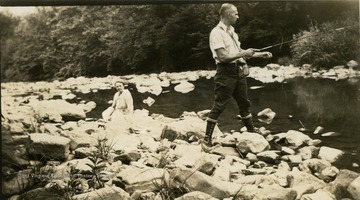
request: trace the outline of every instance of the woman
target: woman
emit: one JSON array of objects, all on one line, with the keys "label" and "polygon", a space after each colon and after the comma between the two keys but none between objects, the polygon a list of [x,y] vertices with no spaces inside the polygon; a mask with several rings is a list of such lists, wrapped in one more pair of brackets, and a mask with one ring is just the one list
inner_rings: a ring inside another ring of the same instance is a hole
[{"label": "woman", "polygon": [[124,83],[120,81],[116,81],[115,83],[115,87],[117,91],[114,96],[112,105],[110,107],[112,111],[110,112],[109,117],[110,115],[109,120],[111,120],[119,118],[124,116],[125,115],[133,114],[134,109],[133,104],[133,99],[131,94],[128,89],[124,89]]}]

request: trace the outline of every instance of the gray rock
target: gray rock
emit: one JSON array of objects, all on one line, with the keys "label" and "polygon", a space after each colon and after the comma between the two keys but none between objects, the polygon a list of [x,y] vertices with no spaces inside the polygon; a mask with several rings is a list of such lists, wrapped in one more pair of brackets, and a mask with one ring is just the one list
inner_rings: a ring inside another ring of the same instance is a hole
[{"label": "gray rock", "polygon": [[324,190],[320,189],[315,192],[316,193],[310,194],[306,194],[302,196],[300,200],[336,200],[335,196],[332,194]]},{"label": "gray rock", "polygon": [[203,192],[197,191],[193,191],[195,192],[190,192],[180,197],[174,199],[177,200],[218,200],[218,199],[213,197],[210,195]]},{"label": "gray rock", "polygon": [[344,154],[345,153],[341,150],[340,150],[334,148],[323,146],[320,149],[318,157],[321,159],[329,161],[331,163],[333,163],[339,160]]},{"label": "gray rock", "polygon": [[352,198],[357,200],[360,199],[360,177],[358,177],[350,183],[347,189],[347,190],[350,194]]},{"label": "gray rock", "polygon": [[253,199],[254,200],[295,200],[297,196],[297,192],[294,190],[290,188],[284,188],[280,186],[276,185],[268,185],[270,186],[266,186],[263,188],[258,190],[255,195]]},{"label": "gray rock", "polygon": [[304,172],[297,171],[293,171],[289,173],[289,178],[290,188],[291,188],[297,191],[297,199],[301,199],[300,198],[303,194],[313,193],[317,190],[322,188],[326,186],[326,185],[323,181],[308,173]]},{"label": "gray rock", "polygon": [[128,193],[127,193],[122,189],[118,187],[114,186],[105,186],[104,188],[98,189],[90,192],[77,195],[73,196],[73,199],[76,200],[98,200],[111,199],[115,199],[130,200],[130,197]]},{"label": "gray rock", "polygon": [[347,190],[348,187],[350,183],[358,177],[359,177],[359,174],[355,172],[349,170],[343,169],[344,170],[340,170],[335,179],[335,180],[328,184],[328,187],[326,188],[328,191],[336,196],[336,199],[340,199],[345,197],[349,197],[350,195]]},{"label": "gray rock", "polygon": [[216,198],[221,199],[235,195],[237,191],[241,188],[240,184],[224,181],[218,180],[205,174],[195,170],[184,168],[175,168],[170,173],[170,180],[174,180],[170,183],[171,188],[186,188],[190,191],[198,191],[203,192],[212,196]]},{"label": "gray rock", "polygon": [[150,168],[146,168],[142,169],[135,167],[128,167],[122,170],[116,175],[118,179],[113,181],[114,184],[125,189],[129,194],[131,194],[136,191],[147,192],[151,192],[158,191],[165,187],[169,182],[169,175],[167,171],[163,169],[155,168],[156,169]]},{"label": "gray rock", "polygon": [[243,153],[247,153],[250,152],[256,154],[269,149],[271,147],[270,146],[267,140],[262,136],[258,134],[254,133],[248,133],[246,132],[240,135],[242,136],[238,138],[238,142],[236,145],[238,150]]},{"label": "gray rock", "polygon": [[58,136],[54,136],[46,134],[36,133],[34,133],[29,135],[28,146],[28,150],[29,154],[43,157],[49,159],[61,160],[65,160],[68,158],[70,151],[70,139],[64,137]]},{"label": "gray rock", "polygon": [[277,151],[265,151],[261,152],[256,155],[259,160],[262,161],[269,163],[275,163],[280,157],[277,153]]},{"label": "gray rock", "polygon": [[302,162],[299,166],[299,169],[304,172],[306,172],[312,174],[317,173],[321,173],[321,171],[328,167],[331,167],[331,163],[325,160],[317,159],[318,158],[314,158],[312,159],[306,160]]}]

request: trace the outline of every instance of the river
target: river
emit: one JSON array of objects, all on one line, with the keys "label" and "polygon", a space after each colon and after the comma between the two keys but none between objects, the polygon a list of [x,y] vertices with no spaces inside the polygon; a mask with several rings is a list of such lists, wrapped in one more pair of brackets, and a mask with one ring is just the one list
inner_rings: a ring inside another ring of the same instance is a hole
[{"label": "river", "polygon": [[[360,163],[360,83],[359,79],[348,79],[338,80],[318,78],[309,78],[297,77],[282,83],[263,83],[248,77],[248,84],[250,88],[258,86],[257,89],[249,89],[249,95],[252,105],[252,112],[254,116],[255,125],[259,127],[263,126],[273,133],[285,132],[289,130],[299,130],[301,127],[306,129],[305,133],[314,139],[322,139],[322,146],[327,146],[343,150],[345,154],[343,161],[337,164],[338,167],[342,167],[360,172],[359,167],[353,167],[353,163]],[[185,94],[174,91],[174,85],[164,89],[162,94],[158,96],[147,93],[138,93],[135,87],[131,86],[128,88],[133,96],[135,109],[147,109],[151,113],[162,114],[167,117],[178,118],[185,111],[198,111],[211,109],[213,101],[213,79],[202,78],[192,83],[196,86],[194,90]],[[95,101],[98,105],[94,110],[87,114],[88,117],[101,118],[101,112],[109,106],[108,101],[112,99],[115,89],[110,90],[100,90],[95,93],[90,93],[86,94],[78,93],[76,95],[86,101]],[[231,101],[224,112],[220,117],[218,126],[224,132],[240,129],[241,125],[236,119],[237,112],[237,107],[234,101]],[[270,108],[277,114],[271,124],[266,124],[257,120],[256,114],[266,108]],[[340,136],[332,137],[322,137],[321,134],[313,134],[314,129],[318,126],[322,126],[325,132],[333,132],[340,133]],[[155,102],[151,107],[143,103],[143,100],[149,97],[153,98]]]}]

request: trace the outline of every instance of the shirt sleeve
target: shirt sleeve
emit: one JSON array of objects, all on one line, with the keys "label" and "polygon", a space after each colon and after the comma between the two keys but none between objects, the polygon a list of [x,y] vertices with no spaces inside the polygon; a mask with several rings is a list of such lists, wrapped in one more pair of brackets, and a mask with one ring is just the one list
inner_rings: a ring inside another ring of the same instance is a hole
[{"label": "shirt sleeve", "polygon": [[225,44],[223,40],[223,38],[220,31],[216,28],[212,30],[210,34],[209,39],[210,48],[214,50],[222,48],[225,48]]},{"label": "shirt sleeve", "polygon": [[131,113],[133,113],[134,109],[133,103],[133,99],[131,94],[128,90],[124,91],[126,92],[125,98],[124,99],[126,103],[128,111]]}]

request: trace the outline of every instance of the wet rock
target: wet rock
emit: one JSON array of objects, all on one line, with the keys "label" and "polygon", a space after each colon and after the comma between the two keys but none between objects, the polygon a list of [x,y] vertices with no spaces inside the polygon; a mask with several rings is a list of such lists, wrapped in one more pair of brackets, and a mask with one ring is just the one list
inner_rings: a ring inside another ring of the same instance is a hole
[{"label": "wet rock", "polygon": [[327,132],[320,135],[323,137],[334,137],[342,135],[338,132]]},{"label": "wet rock", "polygon": [[267,108],[261,111],[257,114],[258,118],[258,120],[267,124],[271,124],[271,123],[276,115],[276,113],[269,108]]},{"label": "wet rock", "polygon": [[46,134],[36,133],[32,133],[34,134],[30,134],[28,144],[28,150],[29,154],[39,156],[50,159],[61,160],[66,160],[69,155],[70,151],[70,139],[64,137],[58,136],[54,136]]},{"label": "wet rock", "polygon": [[321,159],[328,161],[331,163],[333,163],[337,161],[343,156],[344,152],[340,150],[334,148],[323,146],[320,149],[318,157]]},{"label": "wet rock", "polygon": [[118,187],[114,186],[106,186],[103,188],[99,189],[89,192],[73,196],[73,199],[78,200],[87,200],[89,199],[94,200],[113,199],[117,199],[130,200],[130,197],[128,193],[127,193],[122,189]]},{"label": "wet rock", "polygon": [[252,133],[248,133],[246,132],[240,135],[242,136],[238,138],[238,142],[236,145],[238,150],[243,153],[247,153],[249,152],[254,153],[256,154],[269,149],[271,147],[270,146],[267,140],[262,136],[258,134]]},{"label": "wet rock", "polygon": [[195,86],[193,84],[186,81],[181,81],[181,83],[175,86],[174,89],[175,91],[183,93],[187,93],[195,89]]}]

